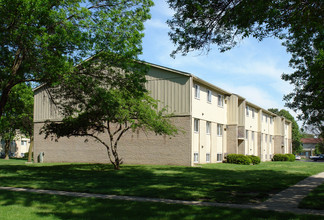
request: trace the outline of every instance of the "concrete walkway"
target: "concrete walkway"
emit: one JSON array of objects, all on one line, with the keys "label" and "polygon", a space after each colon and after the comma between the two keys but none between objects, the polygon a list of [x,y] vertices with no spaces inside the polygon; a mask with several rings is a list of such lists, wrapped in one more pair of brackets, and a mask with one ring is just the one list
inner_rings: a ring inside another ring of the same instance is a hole
[{"label": "concrete walkway", "polygon": [[142,202],[154,202],[170,204],[179,204],[188,205],[207,206],[222,207],[244,209],[248,209],[269,210],[281,212],[290,212],[298,214],[308,214],[319,215],[324,216],[324,210],[299,209],[298,206],[299,202],[311,191],[318,186],[324,183],[324,172],[315,175],[307,178],[301,181],[295,185],[286,189],[275,195],[266,201],[260,204],[250,204],[246,205],[240,204],[231,204],[211,202],[192,201],[178,200],[166,199],[152,198],[129,196],[122,196],[112,195],[98,194],[88,193],[72,192],[52,190],[33,189],[25,188],[4,187],[0,187],[0,190],[6,190],[20,192],[27,192],[58,195],[77,197],[91,197],[105,199],[122,200]]}]

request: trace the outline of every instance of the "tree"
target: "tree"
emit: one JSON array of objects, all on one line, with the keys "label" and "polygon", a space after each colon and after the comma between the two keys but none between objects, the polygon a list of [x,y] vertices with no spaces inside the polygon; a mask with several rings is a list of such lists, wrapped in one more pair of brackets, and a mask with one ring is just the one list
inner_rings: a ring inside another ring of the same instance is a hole
[{"label": "tree", "polygon": [[[165,109],[158,111],[157,106],[157,102],[149,96],[143,85],[145,78],[143,74],[143,65],[133,61],[133,67],[131,72],[125,70],[120,68],[107,68],[103,74],[110,76],[109,80],[103,81],[99,78],[93,78],[92,74],[88,76],[74,76],[68,79],[57,88],[53,88],[53,100],[57,103],[64,118],[60,123],[47,121],[41,132],[44,133],[46,138],[50,137],[56,139],[63,137],[78,136],[88,138],[92,138],[102,144],[106,148],[108,157],[115,169],[120,169],[120,165],[122,161],[118,154],[118,143],[125,133],[130,130],[142,129],[145,131],[152,131],[160,135],[164,134],[169,135],[175,134],[177,130],[169,121],[164,113]],[[129,62],[128,68],[132,65]],[[55,95],[60,93],[60,97]],[[105,139],[102,134],[106,134]],[[119,74],[122,70],[123,74]]]},{"label": "tree", "polygon": [[172,53],[173,57],[178,51],[185,55],[192,50],[204,50],[209,51],[211,44],[217,44],[222,52],[230,49],[236,45],[238,41],[250,36],[254,37],[261,40],[267,37],[276,37],[283,40],[283,44],[292,55],[289,65],[296,70],[294,73],[282,75],[282,79],[288,81],[295,86],[294,91],[284,97],[288,107],[296,111],[299,110],[298,119],[303,120],[306,124],[315,126],[323,132],[324,130],[324,77],[323,73],[324,65],[324,24],[323,20],[324,8],[324,2],[316,0],[269,0],[265,1],[249,0],[198,0],[194,1],[186,0],[168,0],[170,7],[176,11],[174,17],[167,22],[171,28],[170,36],[172,41],[177,45],[177,49]]},{"label": "tree", "polygon": [[[149,18],[149,8],[153,3],[149,0],[63,0],[56,1],[50,0],[0,0],[0,119],[4,114],[4,109],[8,102],[10,93],[15,86],[27,82],[45,83],[51,86],[57,85],[70,74],[78,73],[78,65],[86,58],[102,52],[112,52],[128,58],[136,58],[141,52],[141,40],[143,36],[143,22]],[[109,63],[109,57],[102,61]]]},{"label": "tree", "polygon": [[0,120],[0,136],[5,142],[5,159],[9,159],[9,154],[10,144],[16,136],[18,129],[20,134],[24,134],[32,139],[33,123],[33,93],[32,89],[30,85],[25,83],[23,84],[19,84],[14,87],[13,88],[9,96],[7,104],[5,108],[4,107],[4,112],[3,116]]},{"label": "tree", "polygon": [[277,109],[268,109],[268,111],[272,112],[278,115],[283,117],[292,122],[292,148],[294,153],[301,153],[303,149],[301,144],[301,140],[302,136],[300,132],[299,127],[293,116],[286,110],[282,109],[280,111]]}]

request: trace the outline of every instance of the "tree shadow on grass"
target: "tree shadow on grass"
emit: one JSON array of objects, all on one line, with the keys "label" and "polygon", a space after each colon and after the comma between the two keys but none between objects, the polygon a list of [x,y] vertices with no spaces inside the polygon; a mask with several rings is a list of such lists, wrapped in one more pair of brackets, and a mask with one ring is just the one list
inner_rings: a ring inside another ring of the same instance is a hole
[{"label": "tree shadow on grass", "polygon": [[39,166],[0,165],[0,186],[25,187],[32,188],[95,193],[149,197],[154,198],[163,198],[185,200],[195,200],[219,202],[232,203],[257,203],[266,199],[271,195],[280,191],[290,186],[307,177],[307,174],[297,173],[288,173],[284,171],[264,170],[243,170],[213,169],[189,167],[171,166],[124,166],[121,170],[117,171],[113,170],[111,165],[94,164],[45,165]]},{"label": "tree shadow on grass", "polygon": [[236,209],[212,207],[189,206],[183,205],[171,205],[160,203],[137,202],[99,199],[89,198],[79,198],[63,196],[48,195],[20,192],[12,192],[0,190],[0,213],[4,216],[11,216],[10,211],[14,210],[15,217],[21,217],[20,214],[23,216],[22,219],[98,219],[313,219],[322,219],[317,216],[304,216],[287,213],[278,213],[270,211],[263,211],[243,209]]}]

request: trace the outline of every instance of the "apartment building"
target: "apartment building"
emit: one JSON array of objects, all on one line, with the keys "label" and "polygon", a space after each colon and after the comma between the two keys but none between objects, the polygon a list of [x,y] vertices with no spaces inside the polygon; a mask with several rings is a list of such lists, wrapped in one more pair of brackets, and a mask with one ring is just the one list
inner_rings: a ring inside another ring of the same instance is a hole
[{"label": "apartment building", "polygon": [[[24,157],[24,155],[28,153],[29,148],[30,144],[30,139],[19,133],[19,131],[17,131],[17,133],[13,141],[10,142],[9,152],[9,156],[19,158]],[[3,140],[0,136],[0,156],[2,156],[2,158],[5,154],[5,140]]]},{"label": "apartment building", "polygon": [[[120,141],[119,152],[125,164],[166,164],[191,166],[197,164],[222,162],[227,153],[236,153],[260,156],[263,161],[270,160],[275,153],[291,153],[291,122],[264,109],[248,101],[239,95],[228,92],[191,74],[153,64],[149,64],[151,68],[147,75],[147,82],[146,86],[153,98],[160,100],[159,107],[168,106],[168,112],[173,114],[172,121],[182,132],[171,138],[150,133],[146,134],[140,131],[128,132]],[[55,106],[49,99],[45,85],[35,89],[34,122],[34,157],[44,152],[44,162],[108,162],[105,148],[95,141],[84,142],[84,138],[61,138],[56,142],[39,134],[39,130],[46,120],[60,121],[61,117]]]}]

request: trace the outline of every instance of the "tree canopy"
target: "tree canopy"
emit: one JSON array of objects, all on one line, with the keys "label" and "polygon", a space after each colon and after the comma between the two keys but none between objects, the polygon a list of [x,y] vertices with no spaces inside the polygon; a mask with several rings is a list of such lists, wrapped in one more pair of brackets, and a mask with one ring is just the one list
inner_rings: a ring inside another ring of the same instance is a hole
[{"label": "tree canopy", "polygon": [[153,3],[149,0],[63,0],[56,1],[50,0],[0,0],[0,118],[2,118],[8,101],[9,94],[16,85],[28,82],[46,83],[50,85],[58,85],[62,79],[78,72],[78,65],[87,58],[102,52],[114,53],[127,58],[136,58],[141,52],[141,40],[143,36],[143,22],[149,18],[149,8]]},{"label": "tree canopy", "polygon": [[128,69],[124,68],[107,68],[101,73],[110,77],[92,77],[92,74],[79,76],[75,75],[65,79],[65,82],[58,87],[53,89],[53,100],[58,106],[63,117],[62,121],[58,123],[48,121],[42,130],[46,137],[50,137],[57,139],[62,137],[79,136],[94,139],[106,147],[108,157],[115,169],[119,169],[122,160],[119,156],[117,151],[119,141],[127,131],[134,131],[137,129],[141,129],[145,131],[152,131],[157,134],[174,135],[178,130],[170,123],[168,118],[164,114],[164,109],[160,110],[157,109],[157,101],[150,97],[144,87],[145,79],[144,74],[146,67],[137,62],[131,62],[127,64]]},{"label": "tree canopy", "polygon": [[6,107],[4,109],[4,113],[0,120],[0,137],[5,143],[5,149],[6,159],[9,159],[9,152],[10,142],[16,137],[17,133],[16,131],[19,130],[19,133],[28,136],[26,137],[31,137],[33,129],[33,92],[30,84],[19,84],[14,87],[10,93]]},{"label": "tree canopy", "polygon": [[251,0],[168,0],[170,7],[176,11],[174,17],[167,22],[171,28],[170,36],[172,41],[177,45],[177,49],[171,54],[181,53],[184,55],[193,50],[201,50],[210,51],[210,44],[216,44],[220,49],[223,52],[232,48],[242,39],[252,36],[260,40],[269,37],[276,37],[283,40],[283,44],[292,56],[289,65],[296,70],[292,74],[287,73],[283,74],[282,78],[296,86],[293,92],[285,96],[288,107],[299,112],[298,118],[311,125],[316,126],[323,132],[324,130],[324,76],[323,72],[324,66],[324,2],[316,0],[295,1],[287,0],[269,0],[265,1]]},{"label": "tree canopy", "polygon": [[273,109],[268,109],[268,111],[272,112],[287,119],[292,122],[292,142],[293,152],[296,153],[300,153],[302,152],[302,148],[301,141],[302,135],[300,131],[299,127],[294,117],[286,110],[282,109],[279,111],[278,109],[272,108]]}]

